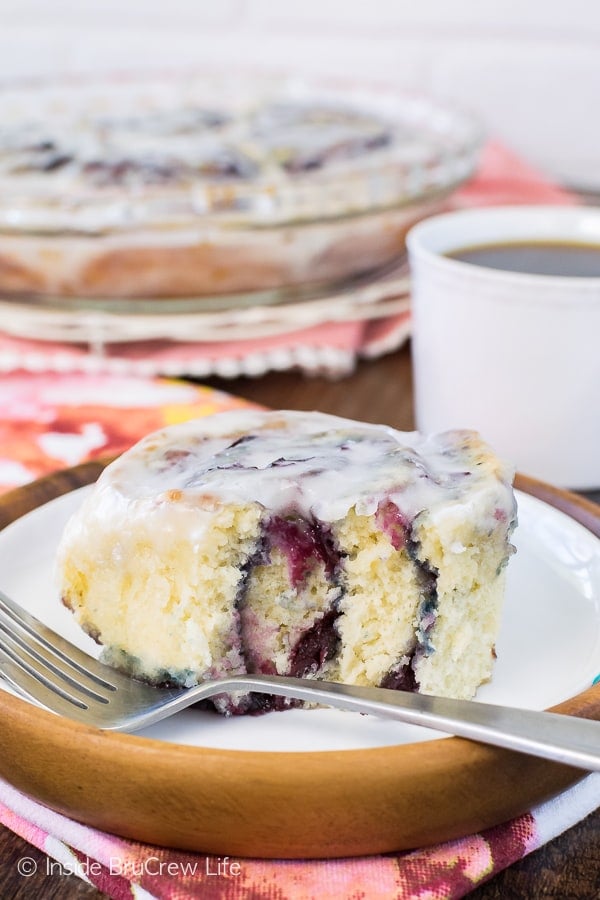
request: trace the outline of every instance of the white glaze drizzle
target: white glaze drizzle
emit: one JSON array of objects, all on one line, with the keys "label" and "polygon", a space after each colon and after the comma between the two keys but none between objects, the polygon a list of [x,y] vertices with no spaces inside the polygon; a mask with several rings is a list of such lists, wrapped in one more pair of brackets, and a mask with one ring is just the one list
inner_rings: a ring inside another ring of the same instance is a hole
[{"label": "white glaze drizzle", "polygon": [[[135,230],[139,228],[171,229],[209,220],[213,226],[268,225],[342,216],[410,201],[449,188],[471,170],[479,130],[468,118],[423,99],[407,98],[396,92],[308,84],[234,72],[201,73],[189,78],[81,80],[13,87],[0,94],[0,229],[16,233],[74,233],[92,235]],[[236,151],[249,164],[238,177],[211,176],[211,162],[219,158],[218,147]],[[145,173],[126,165],[114,183],[86,169],[86,162],[125,160],[150,163]],[[292,160],[309,162],[309,172],[295,173]],[[175,166],[171,178],[152,169],[152,161],[161,169]],[[212,123],[203,121],[203,113],[217,113]],[[323,156],[321,168],[311,169],[315,157]]]},{"label": "white glaze drizzle", "polygon": [[382,500],[391,500],[410,519],[423,510],[448,510],[448,504],[469,504],[474,515],[494,516],[500,510],[510,522],[513,516],[512,471],[498,460],[474,432],[454,431],[429,437],[351,421],[319,413],[234,411],[173,426],[148,436],[111,465],[99,479],[94,502],[108,512],[111,507],[168,505],[174,490],[182,503],[198,507],[200,498],[209,496],[225,503],[257,503],[273,512],[295,511],[330,523],[343,517],[354,506],[359,514],[373,514]]}]

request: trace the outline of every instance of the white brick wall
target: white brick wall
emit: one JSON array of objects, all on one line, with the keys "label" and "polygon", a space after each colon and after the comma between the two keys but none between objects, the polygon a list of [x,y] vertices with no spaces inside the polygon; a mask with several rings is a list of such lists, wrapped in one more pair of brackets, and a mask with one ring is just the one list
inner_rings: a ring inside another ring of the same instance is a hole
[{"label": "white brick wall", "polygon": [[600,4],[594,0],[431,0],[233,0],[0,0],[0,79],[68,73],[186,67],[213,62],[291,69],[311,74],[342,75],[394,83],[401,87],[420,88],[454,100],[479,112],[490,132],[498,135],[540,168],[571,183],[600,190]]}]

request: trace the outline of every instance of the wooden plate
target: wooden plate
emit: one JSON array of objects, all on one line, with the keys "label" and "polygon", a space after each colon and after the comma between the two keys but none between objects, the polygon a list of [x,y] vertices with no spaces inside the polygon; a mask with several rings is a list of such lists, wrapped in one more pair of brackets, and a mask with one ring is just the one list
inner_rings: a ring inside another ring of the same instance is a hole
[{"label": "wooden plate", "polygon": [[[0,692],[0,775],[21,790],[64,815],[106,831],[154,844],[217,854],[277,858],[320,858],[371,854],[418,847],[468,834],[507,820],[568,787],[584,775],[579,770],[456,738],[357,750],[287,752],[228,750],[172,744],[137,736],[101,732],[45,712],[5,692]],[[0,528],[55,497],[96,480],[103,464],[89,463],[30,484],[0,498]],[[573,495],[521,476],[516,487],[559,509],[600,537],[600,508]],[[600,684],[552,708],[563,713],[600,719],[600,688]]]}]

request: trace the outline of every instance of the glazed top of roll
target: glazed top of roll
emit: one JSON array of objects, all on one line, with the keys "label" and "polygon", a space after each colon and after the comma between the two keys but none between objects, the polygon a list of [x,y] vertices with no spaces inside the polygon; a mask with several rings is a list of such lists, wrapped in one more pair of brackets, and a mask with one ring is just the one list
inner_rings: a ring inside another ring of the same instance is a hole
[{"label": "glazed top of roll", "polygon": [[11,232],[100,234],[149,228],[200,227],[207,215],[213,225],[277,224],[343,216],[409,202],[450,190],[473,170],[480,141],[479,127],[470,117],[423,98],[401,97],[397,91],[357,91],[352,87],[300,86],[292,80],[247,73],[208,71],[185,77],[161,77],[78,79],[12,86],[0,92],[0,227]]},{"label": "glazed top of roll", "polygon": [[382,501],[391,501],[410,520],[426,509],[433,515],[446,515],[454,509],[474,516],[513,521],[515,514],[511,467],[498,459],[475,431],[457,430],[430,436],[362,423],[314,412],[244,410],[227,412],[170,426],[147,436],[108,467],[97,482],[92,500],[96,516],[154,509],[175,504],[210,513],[226,503],[256,503],[276,513],[289,511],[331,522],[341,519],[352,507],[361,515],[374,514]]}]

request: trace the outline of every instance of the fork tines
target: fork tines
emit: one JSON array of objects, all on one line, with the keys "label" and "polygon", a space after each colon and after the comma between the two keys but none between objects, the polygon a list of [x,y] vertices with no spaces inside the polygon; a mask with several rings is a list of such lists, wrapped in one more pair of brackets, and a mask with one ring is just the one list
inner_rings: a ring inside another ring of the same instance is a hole
[{"label": "fork tines", "polygon": [[25,610],[0,591],[0,672],[11,685],[41,703],[60,711],[58,704],[67,703],[67,714],[72,712],[68,707],[88,708],[90,702],[106,704],[116,688],[113,678],[109,681],[104,673],[105,667],[28,614]]}]

